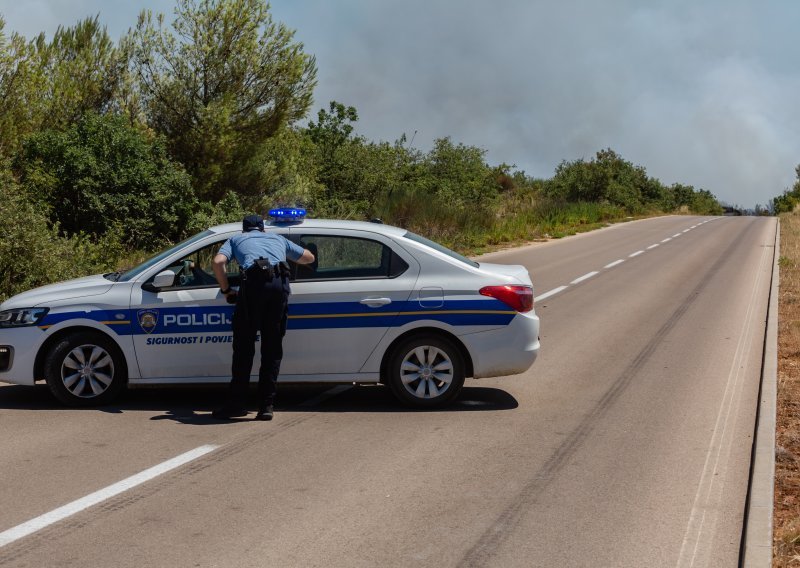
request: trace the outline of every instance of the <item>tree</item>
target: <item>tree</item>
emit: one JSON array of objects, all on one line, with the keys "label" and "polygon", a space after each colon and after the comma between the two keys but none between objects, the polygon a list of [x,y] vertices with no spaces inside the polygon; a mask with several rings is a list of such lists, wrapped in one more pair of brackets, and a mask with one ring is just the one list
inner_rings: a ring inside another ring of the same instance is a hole
[{"label": "tree", "polygon": [[117,234],[110,234],[103,238],[91,238],[84,235],[65,237],[59,234],[59,227],[49,219],[47,211],[36,205],[16,183],[7,162],[0,160],[0,301],[14,294],[39,286],[92,273],[113,271],[123,250]]},{"label": "tree", "polygon": [[785,190],[782,195],[773,198],[769,206],[769,207],[776,215],[781,213],[793,211],[800,201],[800,164],[795,169],[797,180],[791,190]]},{"label": "tree", "polygon": [[496,174],[485,162],[486,151],[478,147],[465,145],[461,143],[454,144],[450,137],[435,139],[433,148],[425,160],[425,167],[428,177],[426,181],[431,192],[457,205],[485,205],[496,197],[500,188]]},{"label": "tree", "polygon": [[120,92],[126,78],[128,61],[127,50],[115,47],[105,28],[99,25],[98,17],[82,19],[73,27],[58,27],[50,44],[42,33],[30,41],[15,33],[8,39],[2,33],[3,22],[0,18],[0,154],[10,155],[15,152],[26,135],[47,128],[63,129],[90,111],[103,112],[124,107]]},{"label": "tree", "polygon": [[16,164],[22,186],[28,195],[50,214],[51,219],[68,236],[84,233],[102,235],[111,230],[123,231],[122,240],[134,246],[152,248],[163,240],[172,240],[182,236],[196,205],[190,180],[183,168],[169,160],[162,139],[151,139],[139,130],[130,126],[124,116],[89,113],[66,131],[46,130],[27,138]]},{"label": "tree", "polygon": [[314,144],[317,150],[317,161],[319,165],[319,180],[327,189],[330,196],[340,196],[340,192],[347,189],[340,181],[343,164],[340,150],[347,144],[353,142],[364,142],[353,137],[354,124],[359,118],[356,110],[353,106],[348,107],[336,101],[330,101],[329,106],[329,112],[322,108],[318,112],[318,122],[309,122],[305,132]]},{"label": "tree", "polygon": [[61,129],[69,126],[88,112],[105,113],[118,103],[118,96],[128,65],[128,55],[124,49],[118,49],[110,38],[105,27],[99,24],[96,16],[79,21],[74,27],[59,27],[49,45],[40,48],[45,78],[45,90],[42,94],[46,106],[43,127]]},{"label": "tree", "polygon": [[554,176],[548,186],[548,191],[552,196],[571,201],[606,202],[624,207],[630,211],[636,211],[642,208],[646,197],[660,199],[660,188],[651,183],[644,168],[632,164],[610,149],[598,151],[593,160],[587,162],[582,159],[571,162],[563,162],[558,167]]},{"label": "tree", "polygon": [[37,102],[42,83],[37,83],[37,71],[40,67],[36,62],[36,52],[35,45],[26,41],[24,37],[14,33],[9,37],[4,34],[5,22],[0,16],[0,157],[12,155],[16,151],[23,136],[38,129],[41,113]]},{"label": "tree", "polygon": [[183,163],[192,176],[200,197],[217,202],[229,188],[243,194],[248,194],[252,180],[242,176],[243,166],[256,155],[261,144],[284,126],[302,118],[310,106],[316,78],[315,58],[304,53],[302,44],[293,41],[294,32],[282,24],[274,23],[265,0],[179,0],[171,30],[165,26],[163,14],[154,18],[150,11],[142,11],[133,38],[135,67],[140,81],[142,98],[150,124],[167,139],[172,156]]}]

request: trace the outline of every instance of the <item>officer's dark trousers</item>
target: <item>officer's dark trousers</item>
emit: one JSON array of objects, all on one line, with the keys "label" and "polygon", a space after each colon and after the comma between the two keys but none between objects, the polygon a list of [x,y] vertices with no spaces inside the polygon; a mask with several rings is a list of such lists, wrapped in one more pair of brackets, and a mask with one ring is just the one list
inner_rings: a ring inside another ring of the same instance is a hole
[{"label": "officer's dark trousers", "polygon": [[267,278],[260,269],[254,267],[245,272],[246,280],[241,287],[235,308],[232,322],[233,332],[233,352],[231,394],[234,403],[244,405],[246,401],[249,382],[254,357],[257,334],[260,334],[261,367],[259,371],[258,398],[261,405],[271,405],[274,399],[277,379],[283,354],[282,342],[286,329],[289,288],[288,281],[282,277]]}]

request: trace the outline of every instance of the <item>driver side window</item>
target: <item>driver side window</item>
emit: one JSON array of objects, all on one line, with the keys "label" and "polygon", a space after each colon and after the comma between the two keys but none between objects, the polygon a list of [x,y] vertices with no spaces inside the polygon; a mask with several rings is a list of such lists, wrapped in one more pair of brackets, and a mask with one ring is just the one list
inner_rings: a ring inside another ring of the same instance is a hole
[{"label": "driver side window", "polygon": [[[164,269],[175,273],[175,281],[170,290],[181,289],[214,287],[218,285],[212,269],[212,261],[225,241],[220,241],[192,252],[184,256]],[[239,267],[235,259],[231,259],[227,265],[227,274],[231,285],[239,285]]]}]

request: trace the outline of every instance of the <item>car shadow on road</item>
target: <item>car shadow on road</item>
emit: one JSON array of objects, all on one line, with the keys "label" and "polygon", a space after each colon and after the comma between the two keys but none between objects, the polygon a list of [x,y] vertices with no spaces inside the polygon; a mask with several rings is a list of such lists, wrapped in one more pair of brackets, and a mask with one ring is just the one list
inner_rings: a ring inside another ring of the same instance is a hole
[{"label": "car shadow on road", "polygon": [[[284,410],[294,412],[315,412],[348,413],[356,412],[373,413],[385,412],[398,413],[441,412],[465,412],[511,410],[518,407],[519,403],[510,393],[497,388],[474,386],[465,386],[453,403],[442,408],[428,409],[409,408],[396,400],[388,388],[381,385],[372,386],[355,386],[319,402],[312,401],[287,406]],[[320,396],[325,397],[324,391]]]},{"label": "car shadow on road", "polygon": [[[280,385],[278,391],[275,412],[300,413],[377,413],[460,412],[513,410],[520,405],[510,393],[497,388],[474,386],[465,386],[455,401],[444,408],[428,410],[413,409],[403,405],[394,398],[388,388],[380,385],[361,386],[341,385]],[[210,417],[210,412],[224,402],[228,388],[224,386],[146,388],[129,390],[114,404],[93,408],[68,408],[63,406],[52,397],[44,385],[33,386],[1,385],[0,390],[0,410],[78,411],[111,413],[142,412],[155,413],[149,420],[173,420],[188,424],[204,425],[223,423]],[[253,414],[242,420],[252,420]]]}]

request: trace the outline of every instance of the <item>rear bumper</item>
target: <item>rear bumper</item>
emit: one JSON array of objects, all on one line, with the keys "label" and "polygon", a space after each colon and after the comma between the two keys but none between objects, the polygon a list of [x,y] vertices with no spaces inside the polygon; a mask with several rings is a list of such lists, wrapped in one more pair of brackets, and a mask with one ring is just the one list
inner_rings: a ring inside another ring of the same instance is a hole
[{"label": "rear bumper", "polygon": [[482,378],[518,374],[528,370],[534,362],[538,354],[540,346],[539,337],[539,317],[532,311],[524,314],[517,314],[506,327],[458,336],[470,353],[473,363],[474,378]]}]

